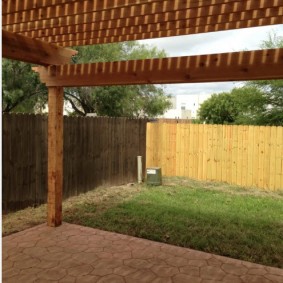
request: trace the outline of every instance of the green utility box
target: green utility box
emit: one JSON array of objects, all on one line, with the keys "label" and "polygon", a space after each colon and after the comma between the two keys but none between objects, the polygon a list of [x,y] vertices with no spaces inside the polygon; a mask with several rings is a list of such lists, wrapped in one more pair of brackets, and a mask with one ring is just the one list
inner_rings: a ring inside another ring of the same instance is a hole
[{"label": "green utility box", "polygon": [[162,184],[162,177],[161,168],[159,167],[154,167],[152,168],[148,168],[146,169],[147,183],[149,185],[157,185],[157,186]]}]

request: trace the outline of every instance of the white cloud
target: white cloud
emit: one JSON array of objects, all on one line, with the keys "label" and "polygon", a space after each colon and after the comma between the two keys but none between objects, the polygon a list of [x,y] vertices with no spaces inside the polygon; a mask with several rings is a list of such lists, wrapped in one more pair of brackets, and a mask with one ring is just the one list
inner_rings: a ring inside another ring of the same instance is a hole
[{"label": "white cloud", "polygon": [[[268,26],[242,29],[209,33],[181,36],[156,39],[142,40],[141,43],[148,44],[152,46],[155,46],[160,49],[164,49],[169,57],[180,56],[184,56],[219,53],[246,50],[254,50],[259,49],[261,42],[267,39],[270,32],[275,32],[278,36],[283,36],[283,25],[275,25],[273,26]],[[241,84],[240,82],[225,82],[221,83],[209,83],[187,84],[178,84],[166,85],[166,92],[169,94],[205,94],[232,90],[232,88]]]},{"label": "white cloud", "polygon": [[211,94],[215,93],[228,91],[235,87],[239,87],[243,84],[240,82],[216,82],[214,83],[199,83],[177,84],[169,84],[165,85],[165,90],[167,94],[174,95],[179,95],[188,94],[186,95],[195,94]]},{"label": "white cloud", "polygon": [[140,42],[154,46],[155,46],[166,51],[169,57],[176,56],[182,56],[217,53],[246,50],[252,50],[259,49],[261,42],[267,38],[269,33],[273,31],[277,34],[283,36],[283,25],[276,25],[272,26],[268,26],[233,30],[190,35],[153,39],[143,40]]}]

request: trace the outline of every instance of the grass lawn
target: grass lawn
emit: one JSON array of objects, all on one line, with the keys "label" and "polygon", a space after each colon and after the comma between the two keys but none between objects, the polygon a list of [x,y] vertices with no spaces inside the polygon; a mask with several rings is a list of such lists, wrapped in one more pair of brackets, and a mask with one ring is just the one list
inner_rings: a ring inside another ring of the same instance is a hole
[{"label": "grass lawn", "polygon": [[269,193],[255,190],[249,190],[224,184],[207,183],[177,178],[166,179],[165,185],[157,187],[137,186],[129,186],[95,190],[84,195],[68,200],[64,205],[64,221],[121,233],[186,247],[271,266],[283,267],[283,197],[282,192]]}]

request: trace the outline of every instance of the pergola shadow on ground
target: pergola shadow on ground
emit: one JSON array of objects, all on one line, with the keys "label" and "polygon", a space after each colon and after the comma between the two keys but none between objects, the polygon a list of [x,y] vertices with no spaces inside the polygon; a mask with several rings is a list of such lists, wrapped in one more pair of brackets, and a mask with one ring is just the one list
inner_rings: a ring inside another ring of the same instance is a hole
[{"label": "pergola shadow on ground", "polygon": [[71,224],[64,223],[59,227],[54,229],[43,224],[3,238],[3,283],[22,282],[65,282],[71,283],[75,282],[110,283],[186,283],[190,282],[197,283],[222,282],[233,283],[260,283],[283,282],[283,270],[219,256],[184,248],[132,237]]}]

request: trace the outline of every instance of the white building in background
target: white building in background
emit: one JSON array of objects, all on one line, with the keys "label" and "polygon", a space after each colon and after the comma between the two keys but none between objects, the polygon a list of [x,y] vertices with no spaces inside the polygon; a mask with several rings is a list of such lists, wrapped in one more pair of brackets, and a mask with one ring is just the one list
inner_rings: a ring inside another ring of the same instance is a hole
[{"label": "white building in background", "polygon": [[171,101],[172,105],[171,109],[167,110],[161,118],[172,119],[196,119],[197,117],[197,112],[201,104],[206,100],[211,97],[211,94],[198,94],[194,95],[177,95],[171,98]]}]

